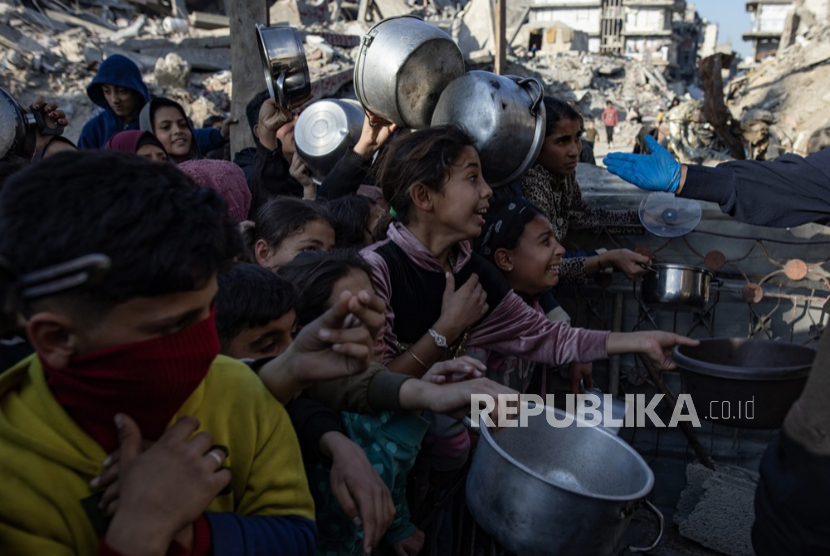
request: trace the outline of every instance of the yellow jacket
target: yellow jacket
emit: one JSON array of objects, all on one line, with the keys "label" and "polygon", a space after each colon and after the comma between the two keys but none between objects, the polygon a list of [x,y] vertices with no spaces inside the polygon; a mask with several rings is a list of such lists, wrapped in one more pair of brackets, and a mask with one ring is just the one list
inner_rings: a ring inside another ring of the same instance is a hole
[{"label": "yellow jacket", "polygon": [[[88,482],[103,471],[104,450],[73,422],[52,396],[45,381],[43,369],[36,356],[31,356],[0,376],[0,552],[3,556],[95,554],[100,539],[81,501],[94,494]],[[285,410],[265,389],[256,375],[242,364],[220,355],[214,361],[207,376],[172,419],[171,426],[179,417],[191,415],[200,419],[200,429],[211,432],[215,443],[229,448],[226,464],[233,476],[230,492],[215,498],[207,510],[262,516],[295,516],[313,520],[315,515],[296,435]]]}]

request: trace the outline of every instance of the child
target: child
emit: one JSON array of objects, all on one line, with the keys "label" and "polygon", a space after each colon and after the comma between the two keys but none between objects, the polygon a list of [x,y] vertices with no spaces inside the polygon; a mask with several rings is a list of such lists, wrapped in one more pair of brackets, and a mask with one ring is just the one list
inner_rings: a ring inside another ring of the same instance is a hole
[{"label": "child", "polygon": [[246,183],[243,171],[232,162],[224,160],[203,160],[190,160],[183,162],[178,166],[181,171],[188,175],[199,185],[212,188],[218,190],[228,206],[229,215],[235,222],[240,223],[246,220],[251,201],[251,193]]},{"label": "child", "polygon": [[[216,321],[221,353],[237,359],[253,360],[252,368],[260,367],[263,358],[272,358],[283,352],[291,343],[295,327],[298,295],[291,283],[269,270],[247,263],[238,263],[218,276],[219,289],[216,301]],[[321,404],[306,397],[299,397],[285,405],[297,433],[306,467],[326,463],[331,469],[329,479],[335,487],[331,489],[342,507],[348,508],[349,520],[359,518],[365,533],[364,549],[375,547],[394,518],[394,507],[388,489],[380,479],[361,448],[348,439],[343,432],[338,415]]]},{"label": "child", "polygon": [[335,231],[333,221],[325,206],[312,202],[289,197],[279,197],[269,201],[258,211],[254,225],[247,228],[245,234],[248,246],[256,264],[274,270],[290,261],[301,252],[311,250],[329,250],[335,246]]},{"label": "child", "polygon": [[[559,282],[560,270],[565,250],[556,240],[552,225],[542,211],[523,198],[518,197],[509,199],[499,199],[491,202],[482,234],[474,241],[475,251],[497,267],[515,292],[537,312],[544,316],[545,312],[540,305],[541,297]],[[513,357],[505,357],[483,350],[482,357],[488,361],[489,367],[488,373],[494,380],[523,392],[527,392],[537,366],[535,362]],[[542,392],[547,393],[546,382],[547,376],[541,376]],[[578,390],[579,384],[570,384],[571,390]],[[576,371],[569,374],[575,377],[583,374]],[[589,389],[593,386],[588,380],[585,387]],[[591,365],[582,363],[573,363],[570,365]]]},{"label": "child", "polygon": [[[543,100],[546,112],[546,135],[541,152],[535,164],[521,179],[521,194],[544,211],[555,230],[557,241],[562,244],[570,229],[604,228],[608,233],[642,233],[642,228],[636,211],[616,211],[591,208],[583,199],[576,178],[576,168],[581,150],[582,117],[573,107],[558,99],[547,97]],[[564,284],[587,284],[587,275],[611,268],[622,271],[629,277],[641,275],[646,271],[637,263],[649,263],[649,258],[626,249],[616,249],[611,251],[579,252],[568,252],[563,263],[560,282]]]},{"label": "child", "polygon": [[[341,414],[342,423],[350,438],[362,447],[385,483],[391,489],[397,516],[385,536],[387,543],[395,548],[396,553],[417,554],[423,546],[424,536],[409,520],[409,511],[406,499],[406,475],[411,468],[429,423],[416,415],[405,411],[397,411],[371,416],[345,412]],[[334,303],[345,290],[354,292],[371,287],[369,276],[370,268],[354,251],[333,251],[323,257],[313,256],[307,261],[300,260],[283,268],[280,272],[294,283],[302,286],[297,313],[299,326],[303,326],[318,316]],[[310,484],[315,500],[320,531],[317,554],[321,556],[336,555],[358,555],[362,553],[363,542],[360,529],[348,520],[341,508],[336,505],[326,483],[327,470],[320,465],[309,471]]]},{"label": "child", "polygon": [[383,209],[370,198],[360,195],[347,195],[330,202],[328,206],[334,220],[337,239],[337,248],[361,248],[369,245],[375,241],[375,231],[378,223],[384,215]]},{"label": "child", "polygon": [[150,94],[137,65],[123,55],[112,55],[103,61],[96,75],[87,88],[87,94],[91,101],[103,110],[91,118],[83,127],[78,144],[81,149],[101,149],[117,131],[138,129],[138,117],[142,108],[150,99]]},{"label": "child", "polygon": [[[563,322],[550,322],[531,308],[514,292],[501,274],[478,255],[471,252],[470,241],[480,235],[492,191],[481,175],[479,157],[469,136],[458,128],[447,126],[418,131],[399,137],[385,150],[378,175],[385,197],[396,213],[398,221],[389,226],[388,239],[364,249],[364,256],[372,267],[372,281],[379,296],[387,302],[387,324],[381,346],[383,361],[394,372],[420,376],[435,362],[472,347],[478,346],[505,355],[512,355],[551,365],[559,365],[573,361],[587,362],[617,353],[636,352],[648,355],[661,368],[671,368],[670,352],[674,345],[696,345],[694,340],[663,332],[613,333],[572,328]],[[472,295],[479,282],[482,292]],[[455,282],[462,286],[456,291]]]},{"label": "child", "polygon": [[187,160],[194,160],[202,158],[199,147],[194,139],[194,131],[181,105],[171,100],[164,98],[154,98],[142,108],[139,118],[141,130],[152,132],[161,143],[171,160],[177,164],[181,163]]},{"label": "child", "polygon": [[220,352],[236,359],[261,359],[267,357],[275,357],[284,351],[290,344],[296,321],[295,307],[298,301],[297,292],[291,283],[264,268],[249,263],[238,263],[227,271],[219,274],[218,285],[216,325],[220,344]]},{"label": "child", "polygon": [[[216,191],[199,187],[172,166],[155,164],[130,154],[107,152],[61,154],[12,176],[0,192],[0,256],[22,275],[74,260],[57,278],[43,277],[39,290],[25,289],[20,308],[36,353],[0,376],[0,480],[7,488],[0,500],[0,533],[5,554],[97,554],[165,553],[170,549],[198,554],[261,551],[311,554],[314,544],[313,509],[296,439],[282,408],[248,369],[229,358],[220,357],[212,310],[217,270],[240,250],[239,234]],[[306,328],[289,351],[272,364],[271,375],[291,384],[308,382],[308,369],[320,369],[342,376],[368,365],[357,348],[368,349],[363,327],[344,329],[343,324],[350,313],[361,323],[373,322],[378,315],[347,294],[332,311]],[[108,528],[100,510],[96,478],[106,455],[120,447],[118,504]],[[142,439],[155,443],[142,453]]]},{"label": "child", "polygon": [[163,146],[151,132],[138,130],[129,130],[115,133],[106,144],[104,150],[113,150],[132,153],[136,154],[151,161],[164,162],[168,160],[167,154]]},{"label": "child", "polygon": [[[151,97],[137,65],[125,56],[119,55],[111,55],[102,63],[94,79],[87,88],[87,94],[91,101],[102,109],[99,113],[93,116],[83,127],[78,145],[82,149],[101,149],[117,131],[139,130],[139,114]],[[227,142],[229,134],[228,125],[234,121],[228,119],[222,130],[210,129],[197,130],[196,139],[200,149],[205,152],[222,147]]]}]

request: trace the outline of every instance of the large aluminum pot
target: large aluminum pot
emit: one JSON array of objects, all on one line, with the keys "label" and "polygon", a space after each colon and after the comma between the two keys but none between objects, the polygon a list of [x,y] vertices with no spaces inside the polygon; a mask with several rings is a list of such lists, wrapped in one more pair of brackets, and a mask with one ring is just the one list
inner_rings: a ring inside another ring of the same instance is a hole
[{"label": "large aluminum pot", "polygon": [[542,84],[534,78],[522,78],[515,76],[501,76],[487,71],[472,71],[450,83],[442,93],[432,117],[432,125],[457,124],[464,128],[473,138],[481,159],[483,175],[491,187],[496,187],[516,180],[532,166],[541,151],[545,135],[545,110],[542,102],[544,91]]},{"label": "large aluminum pot", "polygon": [[303,45],[302,36],[296,28],[288,26],[279,26],[269,27],[259,24],[256,29],[260,53],[263,65],[266,84],[271,97],[282,107],[290,110],[298,107],[311,97],[311,80]]},{"label": "large aluminum pot", "polygon": [[[481,423],[481,434],[466,483],[467,504],[477,523],[510,552],[523,555],[546,556],[608,556],[617,553],[633,513],[652,489],[654,477],[646,462],[626,443],[602,427],[578,426],[576,419],[563,428],[555,428],[547,422],[548,415],[562,421],[570,417],[564,410],[545,407],[540,415],[527,416],[528,427],[488,429]],[[658,543],[662,534],[663,518],[657,509],[644,502],[658,517],[661,533],[650,547],[628,548],[633,552],[652,550]]]},{"label": "large aluminum pot", "polygon": [[302,112],[297,120],[294,132],[294,139],[297,151],[310,169],[314,177],[321,180],[330,172],[347,151],[349,147],[353,147],[360,138],[363,126],[364,114],[361,105],[356,101],[348,99],[325,99],[313,103]]},{"label": "large aluminum pot", "polygon": [[642,288],[642,298],[647,304],[669,307],[675,309],[701,309],[705,307],[709,299],[710,283],[714,276],[712,272],[702,268],[677,264],[659,263],[661,264],[643,265],[648,271],[643,277]]},{"label": "large aluminum pot", "polygon": [[738,428],[772,429],[781,427],[787,414],[803,391],[817,351],[806,346],[768,340],[719,338],[701,340],[699,346],[675,346],[672,358],[680,369],[683,391],[691,396],[697,414],[710,422]]},{"label": "large aluminum pot", "polygon": [[464,64],[462,52],[448,34],[414,16],[406,15],[386,19],[373,26],[363,38],[354,71],[354,84],[356,96],[368,114],[405,127],[420,129],[429,127],[434,109],[443,90],[450,82],[464,74]]}]

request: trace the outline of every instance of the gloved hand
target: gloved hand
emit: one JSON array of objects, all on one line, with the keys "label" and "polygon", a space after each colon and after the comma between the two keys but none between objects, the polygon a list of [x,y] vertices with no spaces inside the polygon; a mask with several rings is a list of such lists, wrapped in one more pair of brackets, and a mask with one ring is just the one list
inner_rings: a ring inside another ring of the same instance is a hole
[{"label": "gloved hand", "polygon": [[681,164],[676,161],[672,155],[651,136],[646,136],[645,142],[652,154],[648,155],[621,153],[610,153],[603,159],[603,163],[610,172],[635,185],[645,190],[654,191],[676,192],[679,186],[681,171]]}]

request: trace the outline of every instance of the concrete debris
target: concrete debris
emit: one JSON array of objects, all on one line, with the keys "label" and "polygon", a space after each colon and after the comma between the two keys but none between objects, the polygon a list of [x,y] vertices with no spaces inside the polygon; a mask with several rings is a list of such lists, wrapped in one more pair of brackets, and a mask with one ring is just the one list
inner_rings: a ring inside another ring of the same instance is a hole
[{"label": "concrete debris", "polygon": [[757,474],[746,469],[718,464],[713,472],[697,462],[687,465],[687,485],[680,498],[674,519],[682,536],[729,556],[754,556],[751,541],[751,529],[754,518],[754,497],[758,479]]},{"label": "concrete debris", "polygon": [[789,19],[777,53],[757,65],[747,68],[726,86],[727,107],[740,122],[748,157],[764,160],[771,160],[789,152],[806,155],[826,144],[822,138],[830,123],[830,113],[826,109],[830,96],[827,91],[830,86],[830,21],[825,13],[816,15],[806,8],[809,3],[796,7],[793,18]]},{"label": "concrete debris", "polygon": [[[614,142],[631,146],[646,132],[658,137],[684,162],[714,163],[732,158],[716,132],[730,126],[748,158],[773,159],[787,152],[808,153],[830,142],[830,112],[825,109],[830,97],[830,27],[826,16],[809,12],[810,1],[798,8],[788,24],[777,55],[735,76],[735,67],[722,69],[733,78],[725,84],[726,118],[721,110],[717,122],[707,122],[700,82],[669,81],[667,68],[648,59],[587,52],[588,35],[560,22],[530,22],[530,3],[524,0],[507,5],[508,73],[538,77],[545,85],[546,93],[574,103],[588,119],[598,119],[608,100],[621,112]],[[103,59],[114,54],[123,54],[138,63],[154,95],[180,95],[197,124],[204,115],[228,115],[231,88],[231,38],[225,6],[229,2],[124,0],[78,0],[71,4],[45,0],[40,10],[10,2],[0,3],[0,85],[25,98],[39,95],[69,99],[67,112],[75,114],[75,124],[67,130],[71,139],[77,137],[81,123],[95,110],[84,91]],[[349,84],[362,37],[380,18],[413,13],[447,32],[456,40],[470,69],[492,69],[494,59],[493,10],[492,0],[361,0],[325,2],[318,0],[270,0],[270,22],[297,26],[304,38],[314,97],[354,95]],[[681,106],[668,110],[674,98],[681,98]],[[739,153],[741,146],[731,141],[731,154]]]},{"label": "concrete debris", "polygon": [[184,60],[175,52],[170,52],[163,58],[158,58],[154,70],[154,75],[157,87],[172,87],[185,88],[188,82],[191,69],[190,64]]}]

